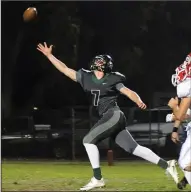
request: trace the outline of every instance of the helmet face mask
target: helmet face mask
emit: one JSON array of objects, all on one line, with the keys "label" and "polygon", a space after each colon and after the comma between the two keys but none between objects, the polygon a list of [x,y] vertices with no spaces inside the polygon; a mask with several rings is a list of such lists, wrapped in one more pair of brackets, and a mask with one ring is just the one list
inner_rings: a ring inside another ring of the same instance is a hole
[{"label": "helmet face mask", "polygon": [[95,57],[94,58],[91,63],[90,68],[91,71],[99,71],[103,72],[108,73],[112,71],[113,65],[112,58],[108,55],[99,55]]}]

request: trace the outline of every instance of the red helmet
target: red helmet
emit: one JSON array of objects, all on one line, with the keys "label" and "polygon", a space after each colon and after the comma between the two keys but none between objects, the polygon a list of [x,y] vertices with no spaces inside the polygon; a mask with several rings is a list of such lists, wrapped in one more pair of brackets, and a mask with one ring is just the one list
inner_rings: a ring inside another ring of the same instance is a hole
[{"label": "red helmet", "polygon": [[185,80],[187,78],[191,78],[191,53],[189,53],[184,61],[180,66],[175,69],[176,73],[177,74],[173,74],[172,77],[172,83],[175,87],[176,86],[181,82]]}]

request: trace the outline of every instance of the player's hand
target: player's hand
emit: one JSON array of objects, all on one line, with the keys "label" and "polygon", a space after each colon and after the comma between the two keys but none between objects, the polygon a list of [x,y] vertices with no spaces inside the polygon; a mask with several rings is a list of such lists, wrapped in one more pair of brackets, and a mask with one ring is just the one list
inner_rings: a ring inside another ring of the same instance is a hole
[{"label": "player's hand", "polygon": [[50,55],[52,53],[52,49],[53,45],[51,45],[48,47],[45,41],[44,44],[44,45],[40,43],[39,45],[38,43],[37,50],[38,50],[44,54],[46,56]]},{"label": "player's hand", "polygon": [[178,105],[178,97],[174,98],[171,98],[168,103],[168,106],[172,109],[176,108]]},{"label": "player's hand", "polygon": [[146,104],[144,104],[140,99],[137,103],[138,107],[142,109],[146,109],[147,108]]},{"label": "player's hand", "polygon": [[175,144],[176,142],[176,144],[180,142],[178,133],[177,132],[173,132],[171,135],[171,139]]}]

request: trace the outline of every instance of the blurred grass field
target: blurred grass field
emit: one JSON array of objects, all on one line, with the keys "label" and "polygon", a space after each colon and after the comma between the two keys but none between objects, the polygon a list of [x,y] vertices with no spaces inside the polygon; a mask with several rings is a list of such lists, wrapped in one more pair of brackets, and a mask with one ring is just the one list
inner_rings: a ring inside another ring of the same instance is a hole
[{"label": "blurred grass field", "polygon": [[[80,187],[88,182],[92,175],[92,171],[89,163],[81,162],[67,162],[69,163],[58,161],[60,162],[44,162],[36,161],[32,162],[26,161],[2,161],[2,191],[70,191],[78,191]],[[125,162],[116,162],[114,166],[108,166],[107,163],[102,163],[102,167],[103,175],[105,179],[106,183],[106,188],[102,189],[97,189],[97,191],[165,191],[178,191],[174,182],[166,176],[163,170],[157,166],[143,161],[127,161]],[[185,191],[191,191],[191,189],[188,185]]]}]

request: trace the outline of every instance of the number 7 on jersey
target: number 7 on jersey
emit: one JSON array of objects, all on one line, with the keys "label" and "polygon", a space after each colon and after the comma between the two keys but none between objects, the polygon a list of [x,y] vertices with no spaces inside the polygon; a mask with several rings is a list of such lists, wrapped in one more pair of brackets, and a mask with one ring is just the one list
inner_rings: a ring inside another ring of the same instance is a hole
[{"label": "number 7 on jersey", "polygon": [[93,99],[93,104],[94,106],[98,106],[99,101],[100,97],[100,90],[91,90],[91,95],[92,93],[94,98]]}]

